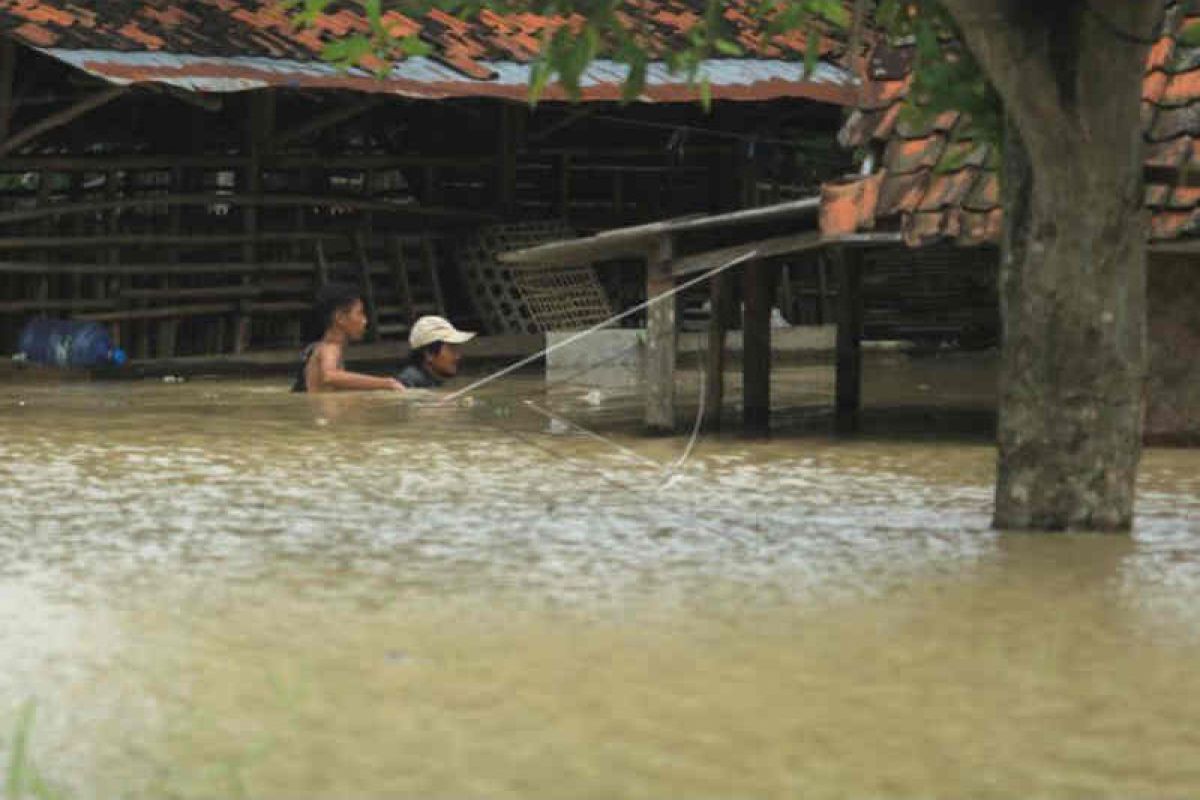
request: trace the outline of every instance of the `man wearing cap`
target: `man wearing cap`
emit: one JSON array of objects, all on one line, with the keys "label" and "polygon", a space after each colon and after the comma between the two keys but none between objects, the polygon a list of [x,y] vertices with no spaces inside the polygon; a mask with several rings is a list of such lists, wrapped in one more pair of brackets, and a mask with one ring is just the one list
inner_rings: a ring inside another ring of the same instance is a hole
[{"label": "man wearing cap", "polygon": [[461,355],[458,346],[474,338],[476,333],[457,330],[448,320],[438,316],[423,316],[415,322],[410,331],[409,339],[410,347],[409,362],[396,377],[407,388],[436,388],[445,380],[457,375]]}]

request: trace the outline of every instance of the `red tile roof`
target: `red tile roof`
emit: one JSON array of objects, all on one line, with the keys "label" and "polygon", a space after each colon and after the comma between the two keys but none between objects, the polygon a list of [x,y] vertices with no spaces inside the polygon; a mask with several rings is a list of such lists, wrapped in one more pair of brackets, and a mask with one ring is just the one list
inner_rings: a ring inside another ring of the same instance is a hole
[{"label": "red tile roof", "polygon": [[[303,64],[317,62],[324,42],[369,28],[357,6],[339,3],[307,30],[296,30],[279,0],[191,0],[185,4],[167,0],[0,0],[0,31],[34,47],[59,55],[65,52],[101,51],[92,60],[94,74],[113,80],[161,80],[164,67],[178,70],[201,59],[229,59],[264,58]],[[415,18],[393,10],[384,14],[384,24],[396,35],[416,35],[434,47],[433,61],[454,69],[430,96],[454,94],[445,84],[460,81],[466,85],[497,79],[496,63],[529,64],[536,56],[542,35],[573,20],[529,14],[500,15],[486,11],[464,20],[435,9]],[[698,0],[624,0],[618,12],[642,32],[652,53],[661,54],[685,47],[689,31],[702,16],[704,4]],[[733,38],[745,50],[745,58],[735,62],[750,66],[767,60],[803,61],[807,45],[804,35],[767,35],[767,23],[753,12],[757,0],[730,0],[722,11]],[[713,81],[714,98],[752,99],[760,89],[765,97],[785,96],[800,83],[812,83],[813,92],[797,91],[796,95],[846,105],[854,100],[850,85],[754,73],[738,75],[735,67],[724,81]],[[261,78],[284,85],[309,84],[304,71],[292,69],[286,77],[271,79],[271,70],[231,77],[250,83]],[[838,62],[846,48],[828,35],[820,39],[820,55],[827,66]],[[170,54],[180,57],[169,63],[150,64],[135,60],[139,54]],[[615,88],[623,70],[605,77]],[[595,99],[616,99],[620,92],[613,90]],[[107,61],[116,66],[109,70],[98,68]],[[204,70],[218,66],[206,61]],[[77,56],[69,62],[81,66]],[[481,94],[497,94],[482,88]]]},{"label": "red tile roof", "polygon": [[[971,138],[968,119],[952,111],[929,121],[905,111],[911,73],[911,50],[880,50],[872,57],[869,73],[871,80],[863,89],[859,104],[838,136],[845,147],[880,146],[884,152],[872,180],[879,189],[859,195],[861,201],[874,203],[872,208],[849,208],[839,203],[821,215],[827,234],[872,230],[899,230],[911,247],[950,239],[964,245],[996,242],[1000,237],[1002,218],[997,170],[998,154],[990,147]],[[1188,16],[1182,4],[1173,7],[1173,23],[1150,51],[1143,87],[1143,117],[1147,167],[1157,168],[1161,181],[1190,170],[1200,171],[1200,49],[1179,43],[1174,33],[1200,20],[1200,16]],[[1200,190],[1152,182],[1146,189],[1146,204],[1151,213],[1151,240],[1164,240],[1200,234]],[[826,194],[842,196],[853,192],[843,181]]]}]

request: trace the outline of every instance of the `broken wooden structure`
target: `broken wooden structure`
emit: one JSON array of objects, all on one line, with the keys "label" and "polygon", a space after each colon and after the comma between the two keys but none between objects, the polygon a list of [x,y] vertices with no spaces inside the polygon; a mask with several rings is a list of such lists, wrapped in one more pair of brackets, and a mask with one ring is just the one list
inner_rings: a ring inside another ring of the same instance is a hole
[{"label": "broken wooden structure", "polygon": [[[710,427],[719,422],[723,402],[725,338],[734,286],[723,266],[740,262],[743,345],[743,427],[746,434],[765,435],[770,426],[771,321],[781,263],[806,254],[820,257],[834,272],[832,293],[837,297],[836,409],[842,427],[854,427],[861,400],[863,310],[862,259],[865,250],[898,242],[896,235],[852,234],[826,238],[817,228],[821,197],[811,198],[712,215],[702,215],[610,230],[588,237],[563,240],[507,253],[501,259],[514,264],[570,264],[635,259],[644,263],[646,298],[651,301],[673,292],[681,279],[711,273],[709,294],[711,305],[704,392]],[[651,304],[646,316],[644,425],[652,432],[673,433],[677,424],[675,381],[678,325],[674,298]]]}]

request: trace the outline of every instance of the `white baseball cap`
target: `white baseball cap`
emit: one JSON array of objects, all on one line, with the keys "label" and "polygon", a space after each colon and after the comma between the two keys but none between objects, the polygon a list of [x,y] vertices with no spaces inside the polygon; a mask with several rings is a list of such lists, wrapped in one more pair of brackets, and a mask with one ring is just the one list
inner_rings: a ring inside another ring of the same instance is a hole
[{"label": "white baseball cap", "polygon": [[449,321],[442,317],[429,315],[421,317],[415,322],[410,330],[409,341],[411,349],[417,349],[436,342],[445,342],[453,344],[462,344],[474,338],[477,333],[457,330]]}]

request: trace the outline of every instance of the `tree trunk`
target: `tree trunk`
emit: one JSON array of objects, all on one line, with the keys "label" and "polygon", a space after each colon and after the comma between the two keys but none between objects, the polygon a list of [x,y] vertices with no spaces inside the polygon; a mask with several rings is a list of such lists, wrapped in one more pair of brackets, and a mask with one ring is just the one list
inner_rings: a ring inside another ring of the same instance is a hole
[{"label": "tree trunk", "polygon": [[1146,357],[1145,227],[1142,194],[1141,84],[1147,50],[1146,39],[1163,6],[1158,3],[1094,0],[1033,5],[1023,0],[945,0],[967,42],[1005,102],[1008,119],[1004,171],[1005,229],[1001,260],[1000,288],[1004,337],[1000,381],[999,456],[994,525],[1006,529],[1121,531],[1130,528],[1140,444]]}]

